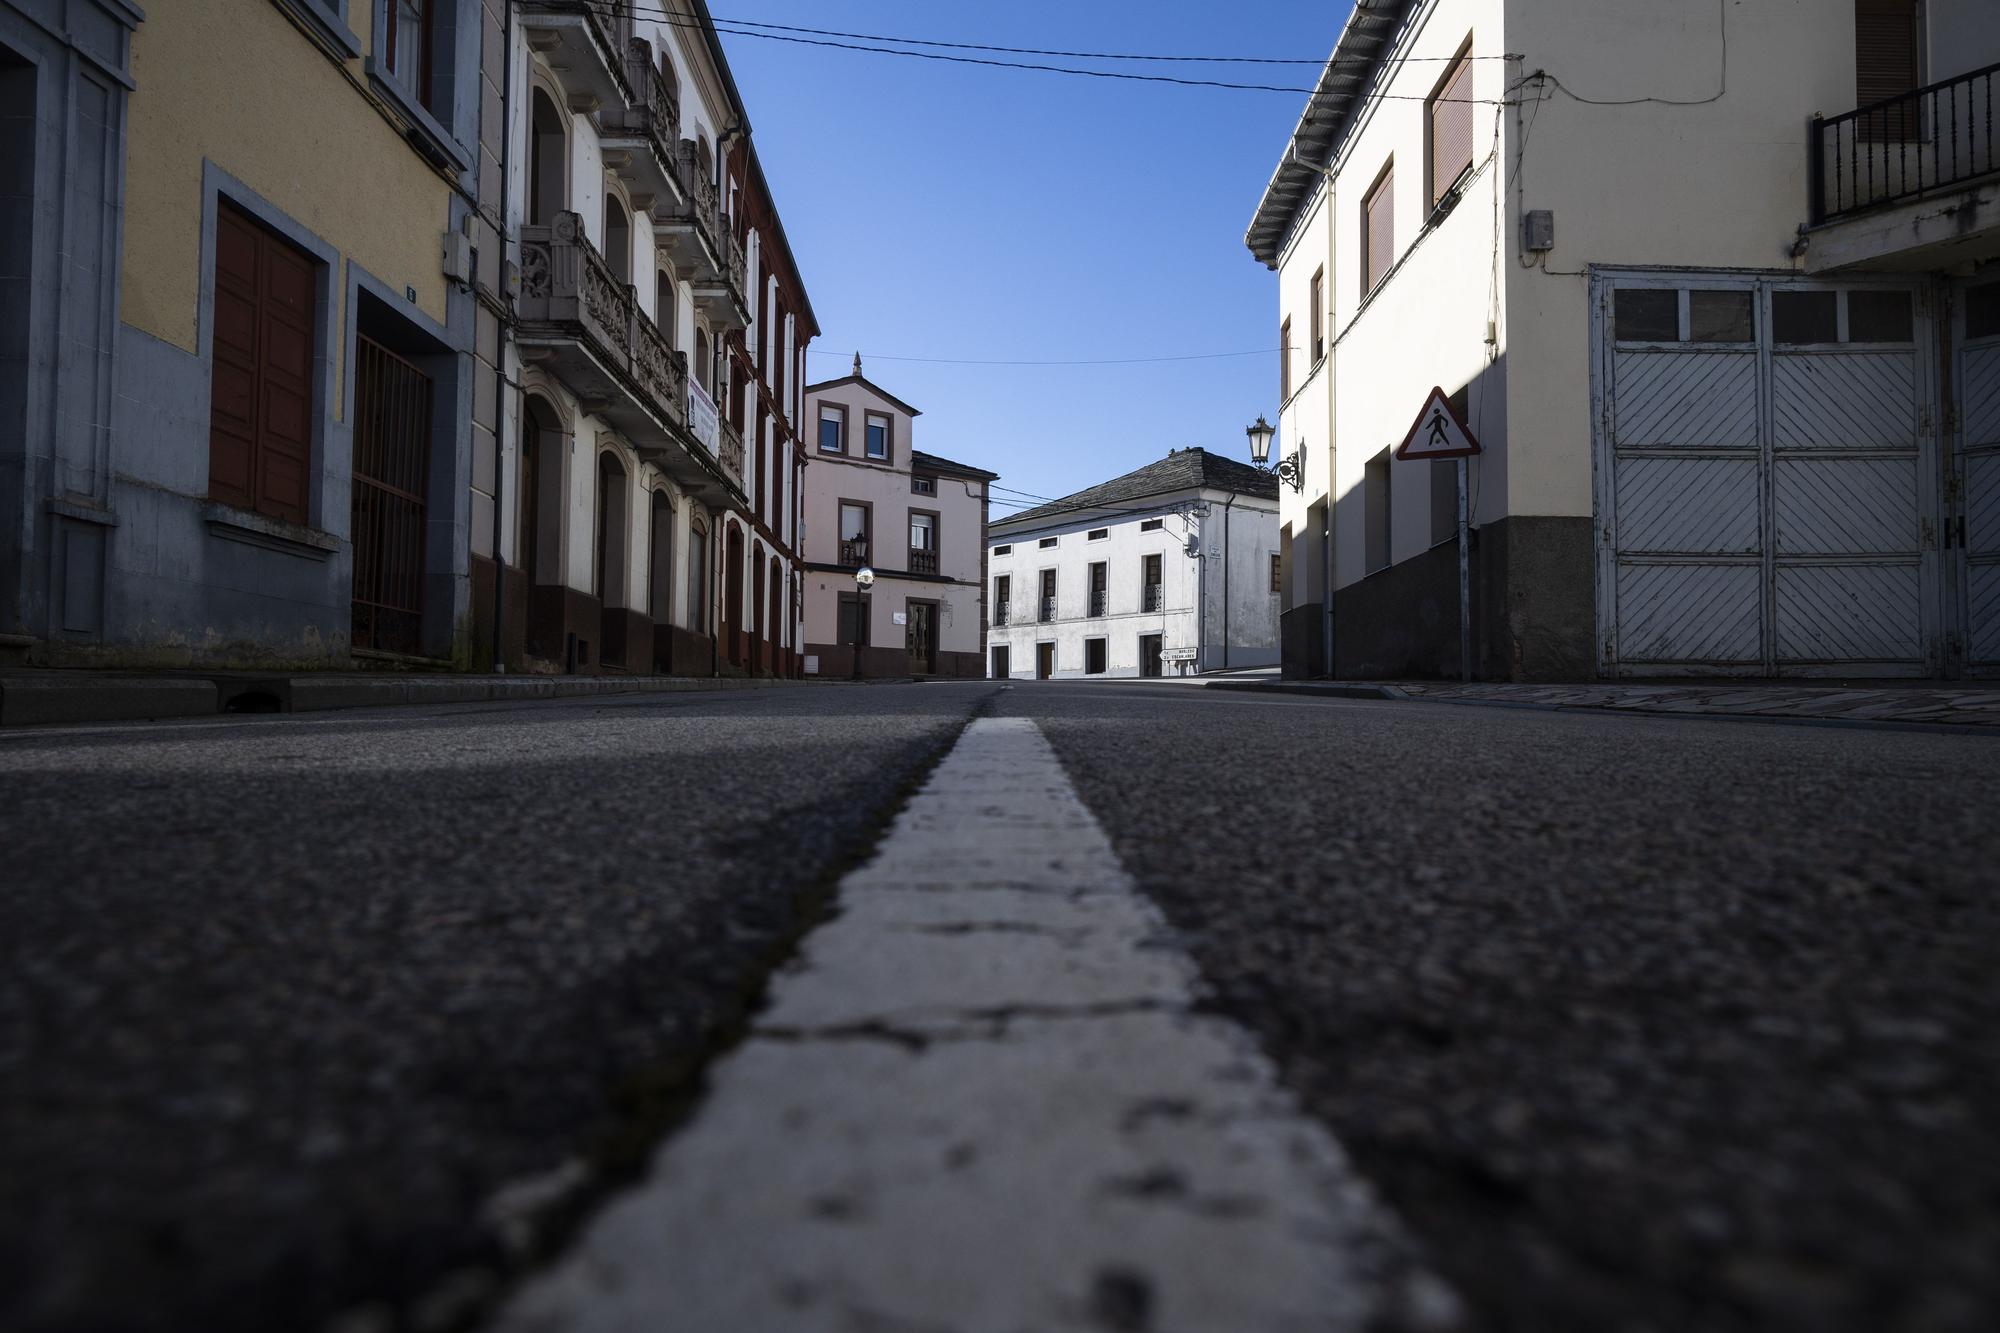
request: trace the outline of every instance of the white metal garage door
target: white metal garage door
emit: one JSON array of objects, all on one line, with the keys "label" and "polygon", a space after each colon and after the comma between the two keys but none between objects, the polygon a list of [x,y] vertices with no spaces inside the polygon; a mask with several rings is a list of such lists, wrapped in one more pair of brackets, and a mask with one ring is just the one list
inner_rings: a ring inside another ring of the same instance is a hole
[{"label": "white metal garage door", "polygon": [[1955,293],[1955,342],[1959,349],[1955,370],[1957,445],[1952,489],[1953,511],[1948,516],[1947,549],[1953,552],[1958,594],[1953,600],[1962,620],[1963,666],[1969,675],[2000,675],[2000,281],[1961,286]]},{"label": "white metal garage door", "polygon": [[1600,668],[1609,674],[1914,675],[1938,671],[1937,466],[1928,403],[1935,399],[1923,292],[1906,281],[1829,284],[1719,273],[1601,275],[1592,312],[1598,329],[1597,513]]}]

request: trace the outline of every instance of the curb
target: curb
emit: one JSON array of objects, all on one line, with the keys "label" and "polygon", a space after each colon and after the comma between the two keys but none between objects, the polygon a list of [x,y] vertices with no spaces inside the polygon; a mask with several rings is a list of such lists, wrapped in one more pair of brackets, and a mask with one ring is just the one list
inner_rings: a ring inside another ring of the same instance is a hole
[{"label": "curb", "polygon": [[1393,686],[1357,684],[1352,685],[1218,680],[1201,683],[1204,689],[1350,699],[1406,701],[1413,697]]},{"label": "curb", "polygon": [[0,676],[0,727],[218,716],[231,713],[289,713],[400,705],[499,702],[613,695],[771,689],[847,682],[740,677],[553,677],[529,676],[447,677],[217,674],[185,677],[79,678]]}]

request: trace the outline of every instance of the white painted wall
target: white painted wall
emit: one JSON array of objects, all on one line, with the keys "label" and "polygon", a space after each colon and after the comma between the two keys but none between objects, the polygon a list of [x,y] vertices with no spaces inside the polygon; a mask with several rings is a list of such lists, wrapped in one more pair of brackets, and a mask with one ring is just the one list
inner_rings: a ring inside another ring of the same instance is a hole
[{"label": "white painted wall", "polygon": [[[989,670],[993,646],[1009,647],[1011,677],[1034,678],[1037,643],[1056,644],[1055,678],[1085,677],[1085,640],[1107,640],[1107,676],[1138,676],[1140,636],[1159,633],[1167,650],[1198,650],[1198,669],[1220,669],[1226,659],[1233,669],[1277,662],[1277,599],[1269,591],[1269,556],[1277,551],[1278,509],[1269,501],[1237,496],[1229,507],[1227,561],[1224,557],[1224,508],[1232,497],[1225,491],[1187,490],[1120,507],[1130,512],[1085,511],[1018,528],[996,525],[989,538],[988,597],[991,606],[1001,577],[1011,576],[1011,623],[989,629]],[[1143,557],[1156,553],[1161,556],[1162,606],[1158,611],[1143,610]],[[1089,616],[1089,565],[1102,561],[1107,565],[1107,615]],[[1041,572],[1048,568],[1057,571],[1056,620],[1044,623],[1037,618]],[[1207,517],[1175,511],[1206,502]],[[1225,569],[1228,586],[1228,633],[1223,627]],[[1203,553],[1199,559],[1186,554],[1191,537]],[[1160,530],[1144,531],[1145,521],[1163,519]],[[1102,528],[1107,536],[1091,541],[1089,532]],[[1057,540],[1053,549],[1040,545],[1048,537]]]}]

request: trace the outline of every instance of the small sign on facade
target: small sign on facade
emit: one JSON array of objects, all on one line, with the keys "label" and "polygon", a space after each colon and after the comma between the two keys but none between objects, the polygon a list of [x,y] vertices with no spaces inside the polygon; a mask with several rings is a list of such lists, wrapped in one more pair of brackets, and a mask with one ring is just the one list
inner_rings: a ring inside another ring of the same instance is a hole
[{"label": "small sign on facade", "polygon": [[892,623],[897,626],[906,626],[908,622],[908,616],[907,612],[896,612],[892,614]]},{"label": "small sign on facade", "polygon": [[819,656],[811,654],[804,656],[804,673],[808,675],[817,675],[819,671]]},{"label": "small sign on facade", "polygon": [[1398,460],[1419,460],[1469,457],[1479,455],[1481,448],[1440,387],[1434,387],[1410,431],[1393,456]]}]

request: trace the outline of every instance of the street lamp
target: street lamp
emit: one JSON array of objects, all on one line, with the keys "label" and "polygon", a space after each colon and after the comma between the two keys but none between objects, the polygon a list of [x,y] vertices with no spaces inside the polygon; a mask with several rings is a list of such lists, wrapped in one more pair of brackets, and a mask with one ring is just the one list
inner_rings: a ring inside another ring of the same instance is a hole
[{"label": "street lamp", "polygon": [[858,680],[861,674],[860,669],[865,607],[863,598],[876,580],[876,575],[872,568],[864,565],[856,571],[854,576],[857,587],[854,621],[852,679]]},{"label": "street lamp", "polygon": [[1274,468],[1267,466],[1272,441],[1276,431],[1261,414],[1256,422],[1246,429],[1253,465],[1260,470],[1273,473],[1282,481],[1291,485],[1295,492],[1303,492],[1305,447],[1302,439],[1297,450],[1281,459]]}]

